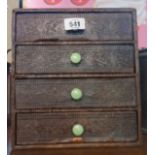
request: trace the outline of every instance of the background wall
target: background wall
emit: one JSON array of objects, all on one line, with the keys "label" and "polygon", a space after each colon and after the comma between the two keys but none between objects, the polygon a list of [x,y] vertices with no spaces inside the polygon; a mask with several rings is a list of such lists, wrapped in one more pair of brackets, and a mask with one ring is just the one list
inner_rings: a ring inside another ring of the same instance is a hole
[{"label": "background wall", "polygon": [[[18,0],[7,0],[8,4],[8,8],[7,9],[8,11],[7,14],[8,12],[7,17],[7,23],[8,21],[7,28],[7,48],[10,49],[12,48],[12,42],[11,44],[12,40],[12,37],[11,39],[12,33],[11,32],[12,18],[12,11],[14,8],[18,8]],[[9,62],[13,61],[11,59],[11,53],[9,53],[8,56],[8,62]]]}]

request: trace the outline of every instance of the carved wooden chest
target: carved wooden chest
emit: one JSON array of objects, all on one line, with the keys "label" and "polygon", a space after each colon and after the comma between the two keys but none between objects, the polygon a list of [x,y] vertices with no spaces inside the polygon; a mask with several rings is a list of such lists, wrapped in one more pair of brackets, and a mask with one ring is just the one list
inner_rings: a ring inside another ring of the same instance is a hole
[{"label": "carved wooden chest", "polygon": [[137,44],[136,21],[136,11],[132,9],[96,9],[42,10],[22,10],[15,10],[13,14],[13,62],[12,97],[12,119],[13,149],[44,148],[57,148],[111,146],[134,146],[140,143],[141,138],[140,127],[140,109],[139,74]]}]

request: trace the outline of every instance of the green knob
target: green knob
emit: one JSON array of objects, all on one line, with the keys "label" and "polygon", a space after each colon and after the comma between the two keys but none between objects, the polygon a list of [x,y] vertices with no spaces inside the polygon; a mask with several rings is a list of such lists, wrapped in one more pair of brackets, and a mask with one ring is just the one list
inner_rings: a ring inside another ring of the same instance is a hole
[{"label": "green knob", "polygon": [[82,136],[84,133],[84,128],[81,124],[77,124],[73,126],[72,131],[73,135],[77,137]]},{"label": "green knob", "polygon": [[83,95],[82,91],[78,88],[74,88],[71,92],[71,97],[75,100],[80,100],[81,99]]},{"label": "green knob", "polygon": [[81,55],[78,53],[72,53],[70,58],[71,62],[75,64],[79,64],[81,61]]}]

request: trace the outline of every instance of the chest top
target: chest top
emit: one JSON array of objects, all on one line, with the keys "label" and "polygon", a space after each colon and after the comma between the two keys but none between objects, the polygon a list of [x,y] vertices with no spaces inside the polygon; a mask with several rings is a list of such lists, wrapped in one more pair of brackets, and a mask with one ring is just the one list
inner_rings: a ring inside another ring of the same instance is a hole
[{"label": "chest top", "polygon": [[[135,10],[129,9],[88,9],[84,10],[80,9],[80,10],[73,9],[71,10],[41,10],[43,11],[37,10],[28,10],[24,11],[22,10],[15,13],[16,19],[14,25],[15,32],[14,36],[14,40],[18,42],[37,41],[44,41],[73,40],[90,40],[117,41],[122,40],[126,41],[130,41],[135,39],[134,32],[134,26],[136,25],[135,14]],[[75,31],[77,28],[80,31]],[[67,31],[73,29],[74,31]]]}]

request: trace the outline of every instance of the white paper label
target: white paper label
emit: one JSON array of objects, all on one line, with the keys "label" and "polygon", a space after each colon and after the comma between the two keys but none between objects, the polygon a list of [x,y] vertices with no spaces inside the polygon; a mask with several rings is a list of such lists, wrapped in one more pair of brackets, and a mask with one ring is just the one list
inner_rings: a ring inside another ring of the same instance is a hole
[{"label": "white paper label", "polygon": [[84,30],[85,28],[85,19],[83,18],[67,18],[65,19],[64,20],[64,26],[66,31],[73,30]]}]

